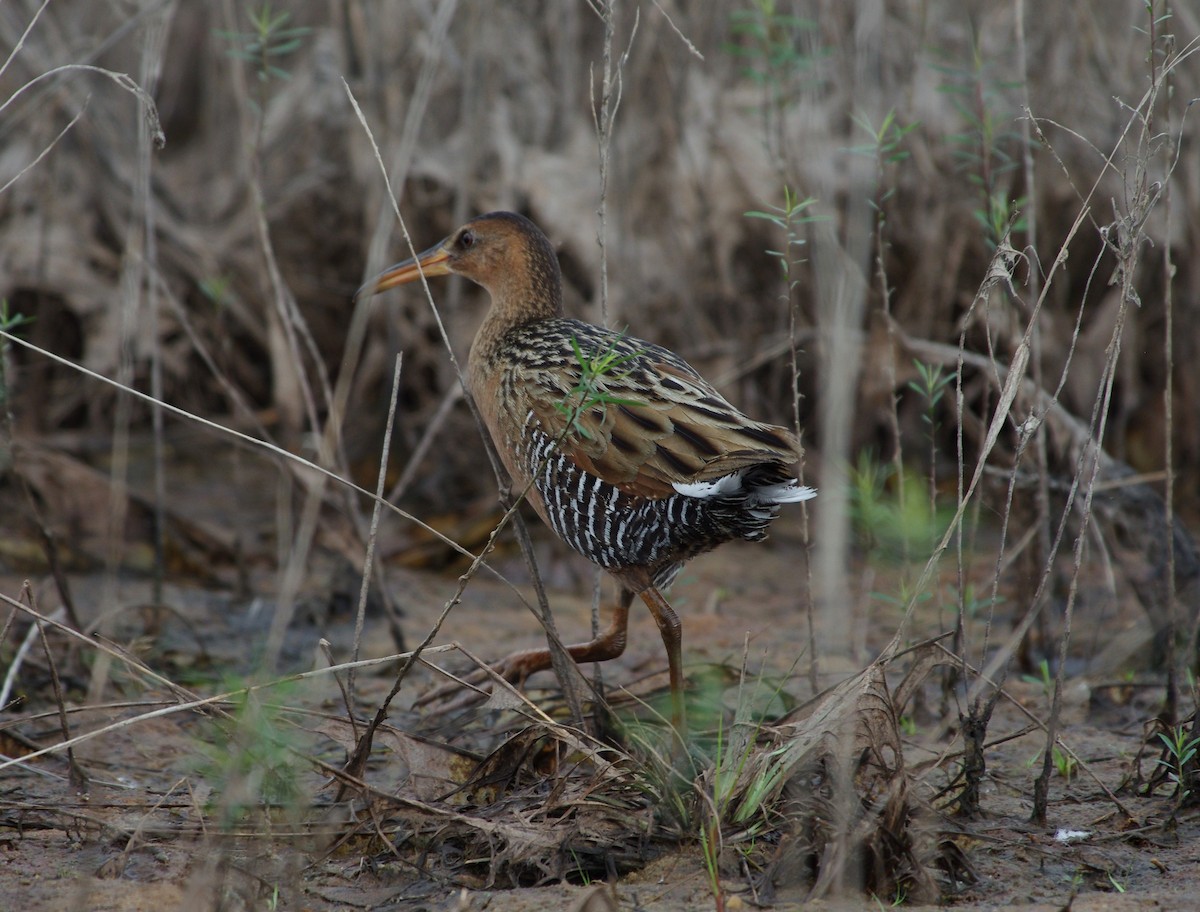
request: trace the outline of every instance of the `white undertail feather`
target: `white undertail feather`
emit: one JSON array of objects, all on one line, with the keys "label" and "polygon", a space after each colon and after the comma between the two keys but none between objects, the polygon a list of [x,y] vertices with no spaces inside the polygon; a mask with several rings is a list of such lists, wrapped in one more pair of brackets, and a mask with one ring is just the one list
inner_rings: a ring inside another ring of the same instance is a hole
[{"label": "white undertail feather", "polygon": [[[752,508],[761,505],[771,505],[809,500],[816,496],[816,490],[810,487],[800,485],[794,480],[753,488],[748,492],[747,505]],[[710,482],[676,482],[672,485],[676,492],[685,496],[700,499],[734,495],[743,490],[743,475],[745,470],[739,470]]]},{"label": "white undertail feather", "polygon": [[696,482],[690,483],[674,482],[672,486],[679,493],[685,496],[701,499],[705,499],[736,494],[742,490],[742,477],[743,471],[739,470],[729,475],[723,476],[711,482]]},{"label": "white undertail feather", "polygon": [[754,491],[752,499],[758,502],[779,504],[804,501],[814,498],[817,493],[813,487],[799,486],[795,480],[759,488]]}]

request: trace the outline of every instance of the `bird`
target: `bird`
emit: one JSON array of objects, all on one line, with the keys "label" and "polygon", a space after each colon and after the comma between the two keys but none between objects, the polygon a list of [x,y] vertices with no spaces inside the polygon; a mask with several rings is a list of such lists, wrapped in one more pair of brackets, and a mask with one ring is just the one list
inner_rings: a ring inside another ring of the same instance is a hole
[{"label": "bird", "polygon": [[[610,573],[620,589],[608,628],[593,639],[567,648],[577,664],[616,659],[625,650],[630,607],[639,596],[658,626],[667,656],[673,725],[680,738],[686,729],[681,622],[663,594],[688,560],[732,539],[762,540],[783,504],[809,500],[817,491],[799,483],[794,467],[803,459],[799,438],[789,429],[752,420],[739,411],[678,354],[652,342],[564,315],[561,271],[554,247],[536,223],[518,213],[498,211],[474,217],[432,248],[386,269],[359,289],[356,300],[426,277],[456,274],[484,287],[492,301],[469,350],[466,383],[516,493],[522,492],[542,521],[567,545]],[[548,649],[518,651],[492,668],[517,684],[551,665]]]}]

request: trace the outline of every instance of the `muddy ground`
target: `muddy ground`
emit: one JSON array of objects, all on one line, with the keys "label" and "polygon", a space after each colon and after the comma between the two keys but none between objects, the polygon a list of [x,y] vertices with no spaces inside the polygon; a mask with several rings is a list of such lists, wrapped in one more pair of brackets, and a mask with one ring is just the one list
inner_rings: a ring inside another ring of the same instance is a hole
[{"label": "muddy ground", "polygon": [[[98,651],[52,632],[49,639],[73,737],[133,718],[74,749],[86,791],[57,751],[0,772],[0,909],[610,909],[678,910],[716,907],[698,835],[631,803],[631,826],[653,821],[637,846],[615,826],[611,859],[574,857],[494,830],[491,859],[455,825],[507,827],[503,813],[539,819],[520,805],[538,785],[580,773],[531,749],[505,779],[471,780],[480,757],[528,729],[510,710],[411,708],[436,677],[423,667],[402,688],[363,777],[377,793],[369,803],[338,794],[330,776],[353,747],[339,687],[328,674],[267,688],[257,700],[146,716],[155,709],[271,679],[258,668],[273,614],[275,575],[264,551],[275,517],[255,510],[265,483],[235,489],[211,478],[191,511],[182,480],[173,510],[200,523],[222,509],[243,534],[242,567],[168,585],[157,603],[149,577],[127,564],[116,576],[78,566],[69,579],[83,624],[96,622],[100,604],[118,605],[107,631],[116,652],[101,696],[86,693],[97,673]],[[1135,604],[1084,600],[1064,694],[1062,741],[1080,758],[1069,779],[1053,777],[1047,826],[1030,824],[1033,781],[1039,770],[1050,691],[1035,675],[1012,674],[989,729],[982,818],[967,820],[951,813],[960,762],[956,696],[943,705],[942,675],[935,671],[904,713],[904,761],[927,828],[962,861],[954,877],[937,868],[938,902],[960,909],[1195,909],[1200,891],[1200,828],[1194,811],[1178,811],[1168,787],[1145,793],[1159,754],[1141,746],[1164,693],[1146,652],[1111,650],[1146,626]],[[783,517],[767,545],[731,544],[690,564],[672,592],[683,622],[693,725],[710,733],[747,699],[765,719],[808,697],[807,626],[797,584],[804,547],[798,515]],[[358,584],[353,568],[319,536],[280,659],[281,674],[322,667],[321,637],[336,662],[351,658]],[[892,635],[903,612],[895,598],[903,565],[861,551],[856,554],[850,603],[816,621],[846,625],[854,655],[821,657],[821,685],[827,686],[866,666]],[[469,584],[433,644],[457,643],[488,659],[542,642],[538,623],[507,584],[481,575]],[[462,564],[430,568],[430,555],[385,522],[381,547],[408,647],[427,634],[457,587]],[[18,703],[3,716],[3,752],[14,757],[60,741],[61,728],[44,651],[36,641],[14,679]],[[728,847],[720,866],[724,908],[799,908],[813,884],[763,850],[757,856]],[[627,652],[603,669],[618,715],[631,710],[625,687],[664,711],[665,660],[657,632],[645,611],[634,611]],[[534,530],[558,626],[568,640],[583,637],[590,624],[592,571]],[[395,679],[397,661],[359,670],[356,705],[360,719],[371,717]],[[944,583],[914,616],[911,642],[950,630],[954,613],[942,601],[954,576],[947,566]],[[373,600],[363,636],[363,659],[397,651],[382,610]],[[907,897],[866,895],[851,882],[840,896],[805,907],[881,909]],[[27,577],[42,609],[56,601],[48,577],[8,572],[2,590],[15,599]],[[563,719],[553,677],[546,672],[528,682],[531,701]],[[491,562],[528,592],[522,560],[506,543]],[[21,615],[3,645],[9,658],[29,627]],[[1002,601],[992,623],[1005,631],[1019,606]],[[437,663],[461,671],[470,665],[461,654],[435,653]],[[132,670],[119,654],[133,655],[162,678]],[[738,697],[742,663],[757,696]],[[893,687],[906,667],[902,658],[887,673]],[[594,832],[577,845],[605,845]],[[745,860],[767,859],[766,873]]]}]

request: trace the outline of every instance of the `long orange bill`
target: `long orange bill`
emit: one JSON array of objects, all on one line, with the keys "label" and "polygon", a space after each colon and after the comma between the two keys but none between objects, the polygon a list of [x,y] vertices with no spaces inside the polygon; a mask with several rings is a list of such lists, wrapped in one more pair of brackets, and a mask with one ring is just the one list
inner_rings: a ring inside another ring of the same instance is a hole
[{"label": "long orange bill", "polygon": [[422,273],[427,277],[441,276],[451,273],[448,267],[449,253],[441,243],[414,257],[403,261],[390,267],[373,279],[364,284],[354,295],[355,301],[366,296],[371,296],[400,285],[415,281]]}]

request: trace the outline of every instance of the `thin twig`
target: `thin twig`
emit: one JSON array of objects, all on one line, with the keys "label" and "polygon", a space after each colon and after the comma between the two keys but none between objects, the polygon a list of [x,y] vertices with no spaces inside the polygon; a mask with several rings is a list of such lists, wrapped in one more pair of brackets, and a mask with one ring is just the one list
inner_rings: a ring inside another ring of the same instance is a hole
[{"label": "thin twig", "polygon": [[[1174,288],[1175,268],[1172,256],[1173,216],[1172,180],[1165,180],[1162,199],[1164,212],[1162,259],[1164,325],[1163,399],[1164,417],[1163,453],[1165,528],[1167,542],[1166,569],[1167,652],[1166,657],[1167,697],[1163,715],[1167,724],[1176,724],[1183,714],[1181,705],[1181,684],[1193,662],[1194,652],[1180,633],[1179,601],[1176,596],[1177,576],[1175,530],[1175,475],[1173,461],[1175,425],[1174,418]],[[1170,137],[1172,128],[1171,109],[1173,68],[1165,68],[1161,77],[1165,85],[1167,102],[1164,106],[1165,132]],[[1172,153],[1178,154],[1177,148],[1168,143],[1163,146],[1165,173],[1169,176],[1173,170]],[[1150,3],[1151,36],[1154,35],[1155,13]],[[1150,50],[1152,62],[1155,42],[1152,37]],[[1177,145],[1182,146],[1183,135],[1181,130]]]},{"label": "thin twig", "polygon": [[[354,708],[355,701],[352,696],[354,668],[349,671],[350,679],[350,684],[343,683],[342,676],[334,673],[334,679],[341,693],[345,710],[345,717],[350,726],[352,735],[356,740],[359,736],[357,719]],[[337,664],[334,658],[330,642],[322,636],[318,643],[318,647],[330,666]]]},{"label": "thin twig", "polygon": [[[466,575],[466,580],[473,576],[478,563],[492,548],[495,536],[514,514],[525,494],[524,490],[515,501],[511,499],[511,480],[499,457],[461,369],[425,275],[418,261],[418,278],[439,331],[449,360],[463,390],[465,400],[480,433],[488,459],[498,483],[501,504],[507,512],[490,537],[487,545]],[[557,632],[536,564],[536,558],[527,535],[520,530],[522,521],[518,514],[516,518],[518,539],[533,580],[539,608],[538,615],[546,634],[553,668],[577,724],[583,725],[581,704],[571,671],[573,664]],[[367,136],[383,175],[388,196],[409,250],[415,258],[416,252],[386,171],[372,131],[348,84],[343,80],[343,84],[352,106]],[[439,628],[449,610],[459,599],[466,584],[465,579],[454,597],[448,602],[438,623]],[[400,680],[379,710],[386,715],[386,705],[397,694]],[[369,753],[370,730],[363,740]],[[400,673],[406,675],[410,663]],[[532,480],[526,487],[527,492],[532,485]],[[365,764],[365,754],[360,758]]]},{"label": "thin twig", "polygon": [[[152,159],[146,119],[141,118],[138,125],[137,166],[133,209],[140,212],[143,258],[139,273],[149,322],[153,329],[150,333],[150,391],[155,399],[163,399],[162,339],[159,329],[162,318],[160,310],[157,211],[151,178]],[[152,532],[154,556],[152,582],[152,599],[162,603],[166,571],[166,484],[164,414],[155,407],[151,412],[153,479],[153,525]],[[162,14],[152,18],[144,29],[141,57],[140,83],[152,94],[157,91],[161,75],[171,7],[163,7]]]},{"label": "thin twig", "polygon": [[[41,621],[35,619],[34,624],[40,639],[49,669],[63,742],[69,742],[71,738],[69,721],[65,710],[65,699],[56,663],[47,638],[45,626]],[[67,748],[67,761],[71,785],[78,790],[86,793],[88,789],[88,775],[77,762],[73,750]],[[38,609],[30,586],[27,581],[22,588],[22,595],[29,604],[31,611],[37,613]]]},{"label": "thin twig", "polygon": [[[1084,459],[1091,457],[1090,473],[1085,489],[1080,527],[1074,543],[1073,568],[1064,614],[1050,715],[1047,721],[1046,742],[1041,775],[1035,780],[1032,820],[1040,825],[1046,822],[1047,801],[1050,777],[1054,770],[1053,749],[1058,740],[1057,736],[1061,713],[1063,685],[1070,641],[1073,612],[1078,593],[1078,583],[1083,561],[1083,551],[1092,514],[1091,510],[1095,487],[1102,461],[1098,452],[1103,443],[1124,328],[1128,299],[1123,296],[1109,348],[1102,388],[1094,404],[1091,427],[1095,429],[1093,450],[1082,450],[1076,479],[1082,474]],[[1051,570],[1047,567],[1045,572],[1048,577]],[[1064,521],[1069,510],[1064,512]]]},{"label": "thin twig", "polygon": [[[386,482],[388,461],[398,399],[403,358],[401,353],[396,353],[392,389],[381,453],[375,500],[373,505],[356,615],[352,657],[355,662],[359,657],[371,576],[375,563],[375,551],[384,490]],[[354,694],[355,675],[350,671],[348,688],[352,698]]]},{"label": "thin twig", "polygon": [[44,0],[34,13],[25,29],[22,33],[8,56],[0,67],[0,77],[2,77],[12,62],[24,47],[26,40],[37,24],[42,14],[49,5],[50,0]]},{"label": "thin twig", "polygon": [[70,131],[86,112],[90,96],[76,114],[56,136],[38,154],[34,159],[27,164],[0,188],[0,196],[37,165],[51,152],[66,133]]},{"label": "thin twig", "polygon": [[134,95],[142,106],[143,115],[147,120],[152,141],[158,149],[165,146],[166,139],[161,127],[156,107],[151,96],[128,75],[94,66],[82,64],[66,64],[52,69],[33,78],[21,86],[0,105],[0,113],[25,92],[42,81],[58,74],[75,71],[96,73],[107,77],[120,87]]},{"label": "thin twig", "polygon": [[[67,741],[33,751],[18,758],[0,759],[0,772],[12,766],[25,765],[39,757],[52,755],[111,733],[172,714],[212,708],[220,709],[235,699],[267,689],[356,669],[384,666],[412,658],[412,652],[391,655],[328,666],[277,678],[202,698],[154,672],[135,658],[100,640],[84,636],[70,627],[42,614],[0,592],[0,602],[11,605],[40,622],[84,643],[101,653],[106,654],[184,699],[135,716],[108,724],[100,728],[77,735]],[[447,653],[460,649],[456,644],[425,648],[425,655]]]},{"label": "thin twig", "polygon": [[[373,493],[330,469],[288,451],[271,442],[259,439],[166,402],[156,400],[148,394],[114,380],[27,341],[0,328],[0,338],[19,345],[57,363],[126,393],[149,404],[227,436],[248,444],[253,448],[264,450],[307,470],[329,479],[369,499],[376,498]],[[386,501],[384,507],[403,519],[414,523],[462,556],[474,557],[473,553],[414,515]],[[521,598],[520,591],[501,574],[485,562],[483,566]]]},{"label": "thin twig", "polygon": [[703,55],[678,27],[658,0],[652,0],[655,7],[663,16],[671,28],[684,44],[687,48],[689,52],[702,61],[705,59]]},{"label": "thin twig", "polygon": [[424,428],[421,437],[412,451],[405,466],[392,488],[387,492],[386,499],[392,502],[400,500],[404,495],[422,467],[425,458],[435,442],[439,433],[456,404],[463,400],[463,387],[456,383],[448,389]]}]

